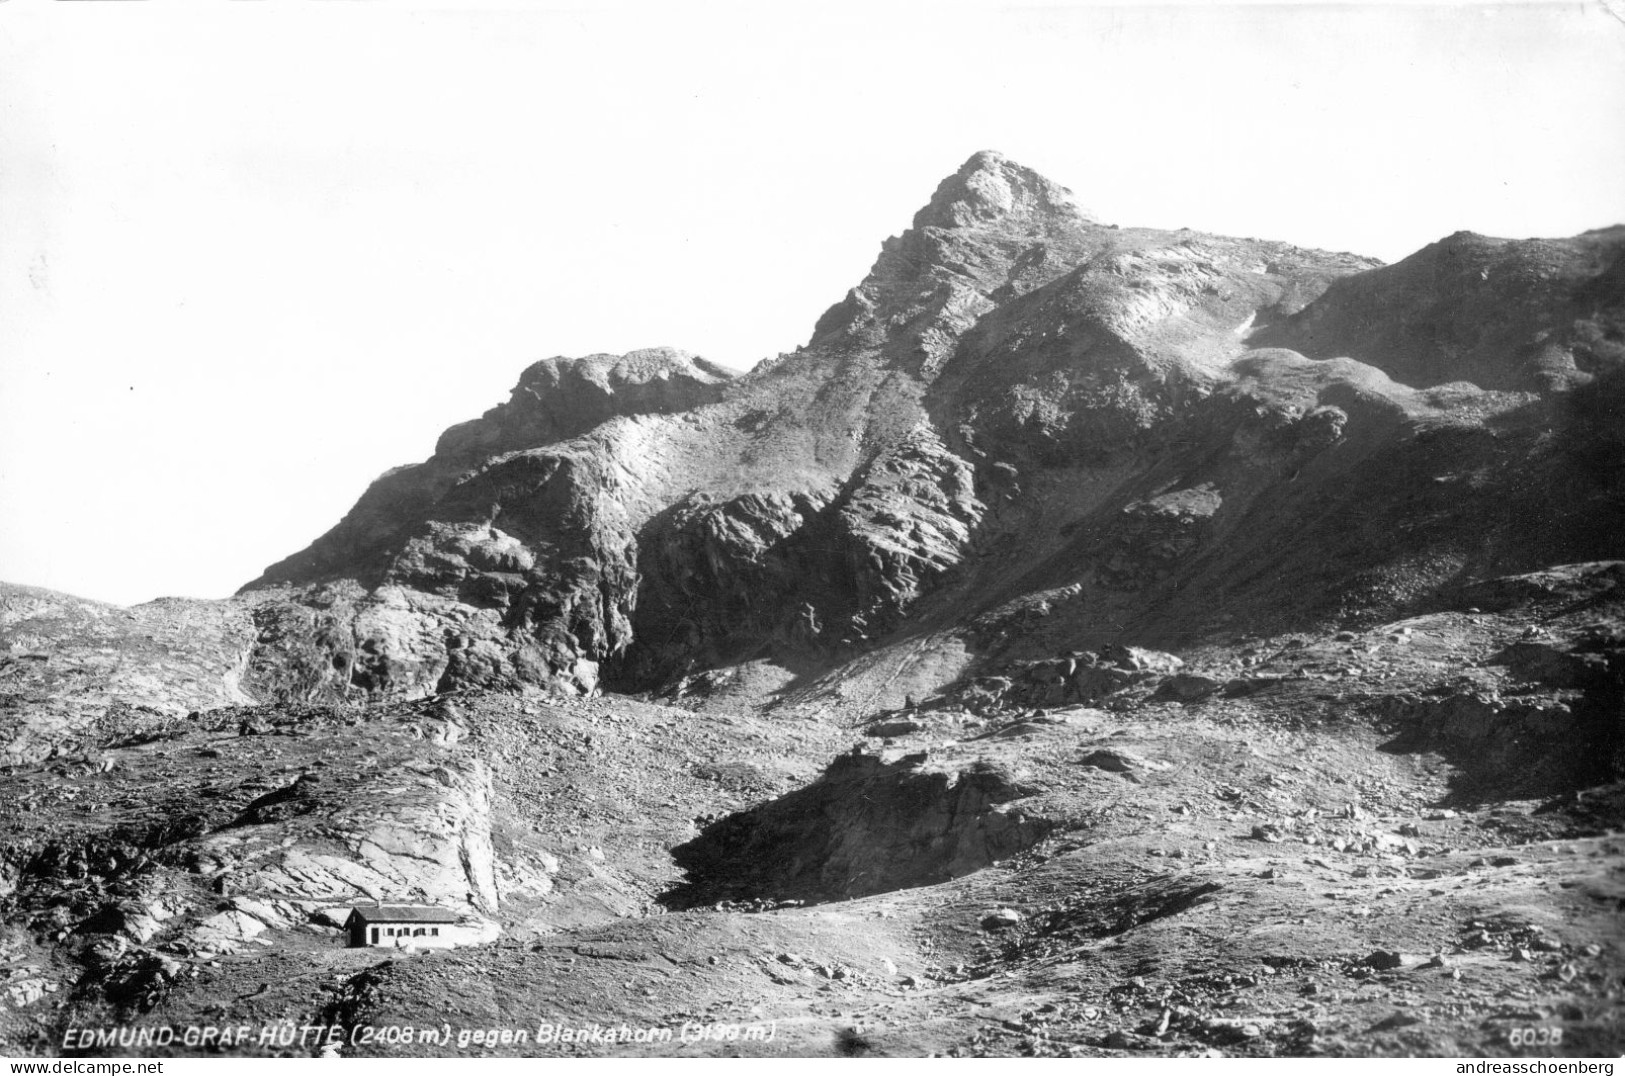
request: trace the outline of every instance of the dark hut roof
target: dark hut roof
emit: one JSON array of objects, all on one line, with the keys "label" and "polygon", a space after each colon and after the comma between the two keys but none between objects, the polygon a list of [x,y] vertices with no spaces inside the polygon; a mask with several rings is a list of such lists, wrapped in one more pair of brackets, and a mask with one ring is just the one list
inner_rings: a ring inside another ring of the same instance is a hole
[{"label": "dark hut roof", "polygon": [[365,923],[423,923],[454,924],[459,920],[455,913],[439,907],[420,905],[384,905],[354,907],[352,914]]}]

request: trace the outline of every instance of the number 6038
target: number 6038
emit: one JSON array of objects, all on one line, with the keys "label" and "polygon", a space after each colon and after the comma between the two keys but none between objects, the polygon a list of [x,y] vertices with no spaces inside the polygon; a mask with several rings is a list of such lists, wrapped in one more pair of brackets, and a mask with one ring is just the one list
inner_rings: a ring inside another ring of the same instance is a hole
[{"label": "number 6038", "polygon": [[1561,1044],[1563,1034],[1563,1027],[1529,1027],[1527,1028],[1512,1028],[1509,1032],[1509,1042],[1511,1046],[1544,1046]]}]

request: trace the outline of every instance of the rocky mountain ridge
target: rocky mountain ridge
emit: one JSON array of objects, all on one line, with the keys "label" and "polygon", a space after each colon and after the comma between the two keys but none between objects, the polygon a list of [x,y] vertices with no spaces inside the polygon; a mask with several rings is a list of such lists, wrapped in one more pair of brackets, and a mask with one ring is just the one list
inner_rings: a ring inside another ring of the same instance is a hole
[{"label": "rocky mountain ridge", "polygon": [[[757,659],[785,668],[784,682],[1041,590],[1080,587],[1056,633],[1098,644],[1131,630],[1165,644],[1226,630],[1222,622],[1193,623],[1191,609],[1269,609],[1283,628],[1361,607],[1382,616],[1457,576],[1534,569],[1544,559],[1581,560],[1606,555],[1617,491],[1587,481],[1541,439],[1562,423],[1563,392],[1618,364],[1620,228],[1567,240],[1499,241],[1459,233],[1394,266],[1277,243],[1100,225],[1060,187],[993,153],[977,154],[945,182],[903,235],[887,241],[868,278],[820,318],[809,345],[738,378],[675,351],[543,362],[526,371],[510,403],[446,432],[431,460],[381,477],[335,530],[244,589],[261,597],[262,666],[308,670],[296,683],[261,681],[261,698],[327,699],[533,684],[565,692],[665,689]],[[1466,503],[1481,505],[1483,526],[1428,533],[1420,522]]]}]

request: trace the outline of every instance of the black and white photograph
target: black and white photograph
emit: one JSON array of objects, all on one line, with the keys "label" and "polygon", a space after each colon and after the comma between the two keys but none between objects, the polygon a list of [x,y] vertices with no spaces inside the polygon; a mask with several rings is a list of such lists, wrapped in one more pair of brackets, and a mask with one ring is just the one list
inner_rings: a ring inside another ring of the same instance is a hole
[{"label": "black and white photograph", "polygon": [[157,1076],[350,1059],[381,1073],[467,1059],[949,1058],[1239,1066],[1266,1059],[1431,1059],[1414,1072],[1611,1075],[1625,1048],[1625,2],[711,3],[323,0],[0,0],[0,1053],[10,1072]]}]

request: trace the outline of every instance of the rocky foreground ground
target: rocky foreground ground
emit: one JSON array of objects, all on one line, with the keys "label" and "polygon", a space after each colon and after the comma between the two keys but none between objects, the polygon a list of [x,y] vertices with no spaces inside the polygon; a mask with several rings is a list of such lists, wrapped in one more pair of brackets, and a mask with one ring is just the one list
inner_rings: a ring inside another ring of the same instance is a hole
[{"label": "rocky foreground ground", "polygon": [[[1625,565],[1606,562],[1491,583],[1407,620],[1327,635],[1274,637],[1186,658],[1129,650],[1025,663],[897,713],[787,706],[767,714],[684,708],[613,696],[564,702],[537,694],[466,692],[389,705],[225,706],[150,723],[6,770],[6,1037],[13,1051],[52,1053],[82,1028],[344,1027],[344,1054],[1281,1055],[1614,1055],[1624,1040],[1625,787],[1614,782],[1625,655]],[[344,889],[484,908],[501,932],[490,944],[447,952],[346,950],[332,893]],[[111,1053],[320,1053],[308,1041],[115,1047]],[[593,1027],[693,1029],[689,1042],[595,1042]],[[79,661],[71,651],[7,661],[13,686]],[[525,1028],[532,1041],[486,1044],[473,1034]],[[746,1025],[745,1039],[701,1038],[711,1025]]]}]

